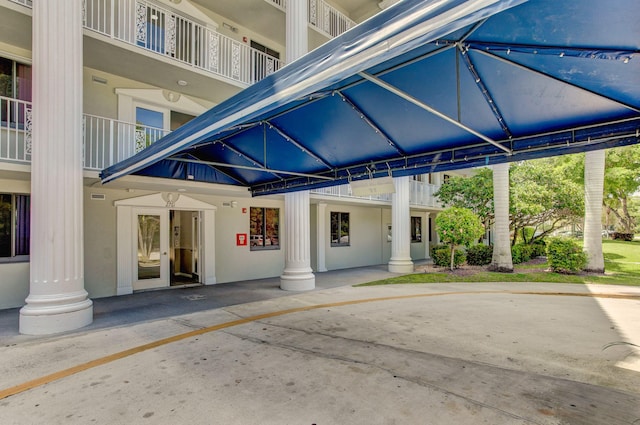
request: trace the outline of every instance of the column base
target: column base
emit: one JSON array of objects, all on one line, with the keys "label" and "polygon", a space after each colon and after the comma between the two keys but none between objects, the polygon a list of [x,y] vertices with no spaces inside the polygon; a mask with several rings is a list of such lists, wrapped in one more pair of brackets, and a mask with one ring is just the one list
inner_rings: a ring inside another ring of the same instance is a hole
[{"label": "column base", "polygon": [[30,295],[26,300],[27,304],[20,310],[19,327],[20,333],[30,335],[44,335],[58,333],[76,329],[89,325],[93,320],[93,304],[85,290],[71,294],[62,294],[43,296]]},{"label": "column base", "polygon": [[391,259],[388,264],[388,268],[389,272],[394,273],[400,273],[404,274],[409,273],[414,273],[414,265],[411,259]]},{"label": "column base", "polygon": [[315,276],[310,269],[303,271],[284,271],[280,278],[280,289],[288,291],[306,291],[315,289]]}]

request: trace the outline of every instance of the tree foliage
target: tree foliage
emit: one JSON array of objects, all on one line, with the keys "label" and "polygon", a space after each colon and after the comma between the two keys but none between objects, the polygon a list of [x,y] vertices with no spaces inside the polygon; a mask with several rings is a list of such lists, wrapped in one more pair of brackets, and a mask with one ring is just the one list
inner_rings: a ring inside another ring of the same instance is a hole
[{"label": "tree foliage", "polygon": [[493,203],[493,174],[491,169],[487,168],[481,168],[472,177],[467,177],[453,176],[434,194],[445,207],[452,207],[465,208],[473,211],[487,228],[492,224],[494,208]]},{"label": "tree foliage", "polygon": [[[584,214],[584,204],[583,187],[574,180],[576,164],[566,162],[562,157],[513,163],[510,168],[510,216],[515,244],[517,236],[529,244],[547,235],[568,221],[576,220]],[[445,207],[455,207],[468,208],[478,215],[487,228],[493,223],[493,174],[491,169],[483,168],[470,178],[460,177],[452,177],[434,194]],[[526,228],[532,228],[531,234],[521,231]]]},{"label": "tree foliage", "polygon": [[453,271],[455,264],[455,245],[462,245],[468,246],[482,236],[484,232],[484,228],[478,216],[472,211],[466,208],[450,207],[439,214],[436,218],[436,228],[441,241],[450,246],[450,252],[451,258],[450,267]]},{"label": "tree foliage", "polygon": [[634,207],[632,204],[632,195],[640,189],[640,145],[635,145],[610,150],[607,152],[604,185],[604,196],[603,200],[606,211],[614,214],[618,221],[619,230],[626,234],[634,233],[637,216],[634,216]]},{"label": "tree foliage", "polygon": [[[514,231],[514,245],[518,236],[522,237],[524,243],[530,243],[547,235],[567,221],[575,221],[584,215],[584,194],[583,187],[568,175],[561,158],[546,158],[513,164],[510,174],[510,204],[511,226]],[[527,227],[533,228],[532,237],[527,237],[528,232],[524,231]]]}]

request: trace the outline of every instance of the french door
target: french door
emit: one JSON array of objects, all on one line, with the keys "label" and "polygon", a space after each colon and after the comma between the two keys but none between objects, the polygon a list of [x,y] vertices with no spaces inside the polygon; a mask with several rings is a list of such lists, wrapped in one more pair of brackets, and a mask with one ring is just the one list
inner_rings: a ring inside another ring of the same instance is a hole
[{"label": "french door", "polygon": [[133,289],[138,290],[165,287],[169,287],[169,261],[168,250],[169,238],[168,209],[148,209],[134,209],[134,246]]}]

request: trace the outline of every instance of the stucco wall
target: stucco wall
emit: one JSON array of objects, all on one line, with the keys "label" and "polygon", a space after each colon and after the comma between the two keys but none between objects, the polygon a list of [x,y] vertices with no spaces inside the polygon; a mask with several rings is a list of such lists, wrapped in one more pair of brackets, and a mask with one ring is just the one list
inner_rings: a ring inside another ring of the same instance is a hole
[{"label": "stucco wall", "polygon": [[[383,215],[381,207],[364,207],[349,205],[328,204],[326,208],[326,214],[324,218],[326,225],[325,243],[326,249],[326,265],[329,270],[380,264],[384,263],[382,245],[383,237],[381,224]],[[350,245],[331,247],[330,242],[330,212],[346,212],[350,214]]]}]

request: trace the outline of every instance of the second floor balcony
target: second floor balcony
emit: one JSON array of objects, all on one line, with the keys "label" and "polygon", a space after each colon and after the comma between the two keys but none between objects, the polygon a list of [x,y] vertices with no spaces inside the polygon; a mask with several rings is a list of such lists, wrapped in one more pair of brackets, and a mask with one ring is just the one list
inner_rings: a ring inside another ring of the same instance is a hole
[{"label": "second floor balcony", "polygon": [[[83,165],[85,170],[96,172],[128,158],[145,148],[169,133],[168,130],[126,122],[83,113]],[[0,96],[0,161],[8,163],[29,165],[31,161],[32,143],[32,103]],[[410,203],[417,206],[430,207],[441,207],[433,195],[438,190],[439,185],[413,180],[411,184]],[[391,194],[366,197],[357,197],[353,195],[349,184],[312,190],[315,195],[339,198],[346,200],[359,200],[391,203]]]}]

